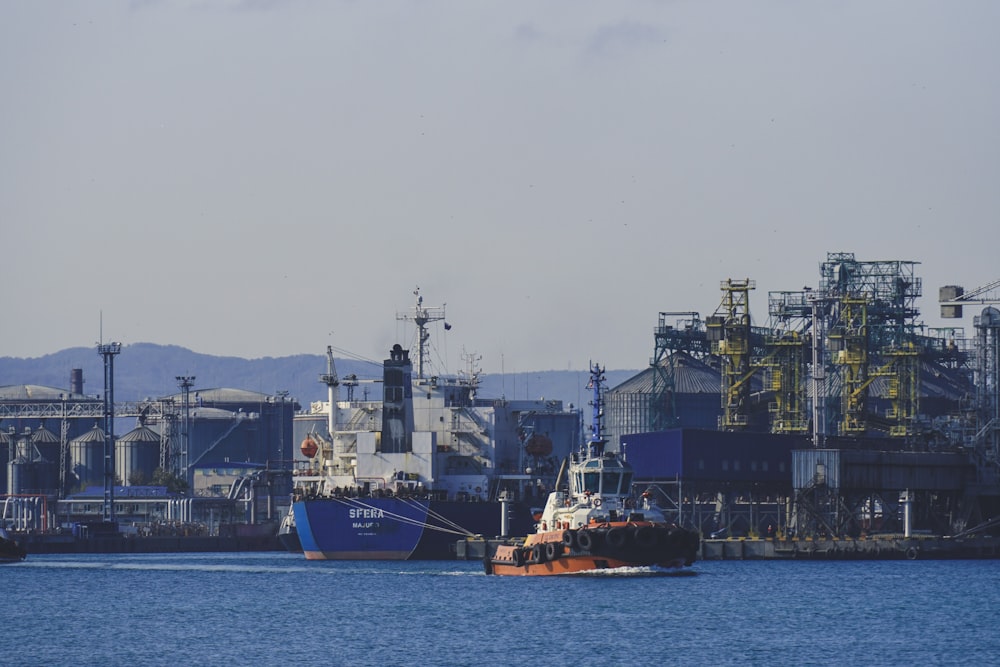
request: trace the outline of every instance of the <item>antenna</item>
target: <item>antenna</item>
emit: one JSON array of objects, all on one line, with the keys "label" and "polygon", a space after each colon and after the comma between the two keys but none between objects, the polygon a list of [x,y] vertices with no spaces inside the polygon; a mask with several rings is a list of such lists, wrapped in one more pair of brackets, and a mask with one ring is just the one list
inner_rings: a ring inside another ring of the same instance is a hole
[{"label": "antenna", "polygon": [[416,303],[410,312],[397,313],[397,321],[411,321],[415,323],[418,329],[417,376],[420,380],[425,378],[425,362],[429,353],[427,346],[430,335],[427,330],[427,325],[432,322],[444,320],[445,316],[445,306],[435,307],[424,307],[423,298],[420,294],[420,289],[418,285],[413,293],[416,298]]},{"label": "antenna", "polygon": [[591,402],[592,410],[591,436],[589,442],[590,456],[595,457],[603,456],[606,440],[602,437],[604,412],[603,407],[602,389],[606,379],[604,374],[605,369],[596,363],[590,363],[590,381],[588,386],[592,391],[592,398]]}]

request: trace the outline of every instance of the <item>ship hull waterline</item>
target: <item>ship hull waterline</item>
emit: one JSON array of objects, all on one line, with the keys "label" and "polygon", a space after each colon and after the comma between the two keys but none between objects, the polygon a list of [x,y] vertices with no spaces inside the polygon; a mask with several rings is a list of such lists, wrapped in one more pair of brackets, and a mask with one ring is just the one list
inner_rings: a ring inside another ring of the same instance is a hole
[{"label": "ship hull waterline", "polygon": [[[501,530],[501,507],[500,503],[454,501],[402,498],[375,498],[333,497],[301,500],[292,504],[297,532],[304,556],[308,560],[448,560],[456,558],[456,540],[470,534],[497,536]],[[531,517],[528,508],[516,504],[511,506],[511,524],[514,529],[525,530]]]},{"label": "ship hull waterline", "polygon": [[638,567],[655,567],[665,569],[678,569],[692,564],[697,556],[698,537],[694,532],[663,525],[647,523],[611,523],[580,530],[547,531],[532,535],[521,544],[513,542],[498,545],[494,553],[483,559],[486,574],[521,576],[563,575]]},{"label": "ship hull waterline", "polygon": [[513,565],[492,563],[492,574],[498,575],[521,576],[543,576],[574,575],[618,569],[622,570],[635,567],[655,567],[663,569],[682,569],[686,564],[684,559],[676,559],[669,562],[651,565],[638,565],[633,562],[608,558],[585,556],[560,558],[555,561],[536,564],[529,564],[519,567]]}]

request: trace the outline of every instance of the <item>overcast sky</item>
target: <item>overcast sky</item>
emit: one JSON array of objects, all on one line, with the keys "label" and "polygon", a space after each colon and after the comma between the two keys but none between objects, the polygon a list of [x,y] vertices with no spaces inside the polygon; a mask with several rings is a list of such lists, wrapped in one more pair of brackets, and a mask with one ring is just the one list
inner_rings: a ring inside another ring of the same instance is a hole
[{"label": "overcast sky", "polygon": [[99,341],[108,340],[182,345],[197,352],[250,358],[324,352],[327,344],[380,360],[394,342],[411,343],[410,328],[395,321],[420,286],[427,306],[445,303],[451,332],[434,336],[449,371],[460,370],[462,351],[478,353],[485,372],[586,368],[590,359],[614,368],[643,368],[652,354],[659,311],[715,312],[727,277],[757,281],[749,300],[756,324],[767,324],[767,292],[815,286],[827,252],[854,252],[859,260],[913,260],[923,281],[923,320],[940,327],[935,299],[942,284],[975,287],[1000,278],[1000,2],[597,1],[495,2],[271,0],[1,3],[0,21],[0,356],[34,357]]}]

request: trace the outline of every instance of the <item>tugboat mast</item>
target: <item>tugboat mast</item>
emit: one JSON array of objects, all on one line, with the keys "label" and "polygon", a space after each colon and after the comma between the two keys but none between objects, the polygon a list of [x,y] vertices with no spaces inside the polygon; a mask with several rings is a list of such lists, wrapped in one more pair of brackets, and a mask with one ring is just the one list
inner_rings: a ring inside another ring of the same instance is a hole
[{"label": "tugboat mast", "polygon": [[588,444],[590,457],[598,458],[603,456],[606,440],[602,437],[603,425],[603,402],[601,390],[606,379],[604,375],[604,370],[598,363],[591,363],[590,373],[591,377],[588,388],[592,389],[593,395],[590,403],[592,410],[591,434]]}]

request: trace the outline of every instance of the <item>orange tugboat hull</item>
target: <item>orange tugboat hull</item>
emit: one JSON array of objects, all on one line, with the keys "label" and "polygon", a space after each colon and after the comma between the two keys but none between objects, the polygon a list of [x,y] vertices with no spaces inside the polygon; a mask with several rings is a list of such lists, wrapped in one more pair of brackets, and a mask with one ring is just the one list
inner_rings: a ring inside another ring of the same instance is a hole
[{"label": "orange tugboat hull", "polygon": [[[519,566],[492,563],[493,575],[531,576],[569,575],[618,568],[637,567],[635,563],[615,559],[586,556],[571,556],[548,562]],[[679,568],[685,565],[683,558],[666,563],[657,563],[656,567],[669,568]]]},{"label": "orange tugboat hull", "polygon": [[694,562],[698,546],[698,537],[691,531],[655,524],[621,524],[615,523],[578,530],[550,531],[529,536],[522,545],[514,542],[498,545],[494,553],[483,561],[487,574],[518,576],[541,576],[564,575],[621,568],[654,566],[664,568],[681,568]]}]

